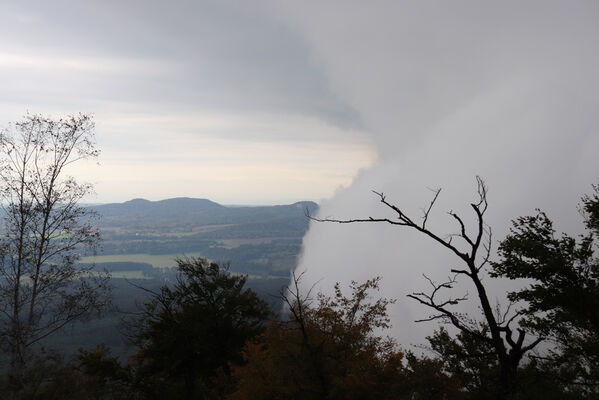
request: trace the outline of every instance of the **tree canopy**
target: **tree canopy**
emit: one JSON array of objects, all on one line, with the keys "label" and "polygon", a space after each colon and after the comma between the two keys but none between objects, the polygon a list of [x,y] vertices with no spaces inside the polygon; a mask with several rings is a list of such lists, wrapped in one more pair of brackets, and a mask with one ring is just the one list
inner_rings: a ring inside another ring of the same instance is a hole
[{"label": "tree canopy", "polygon": [[592,390],[599,390],[599,261],[595,252],[599,243],[599,186],[593,186],[594,193],[583,197],[580,210],[587,229],[586,233],[577,238],[565,234],[557,235],[552,222],[546,214],[539,210],[532,216],[521,217],[515,220],[510,233],[501,243],[498,252],[501,260],[493,264],[493,275],[515,279],[526,279],[530,283],[520,290],[509,293],[509,298],[522,304],[523,325],[542,336],[555,340],[560,347],[548,359],[562,366],[568,365],[572,383],[582,385]]},{"label": "tree canopy", "polygon": [[141,317],[131,321],[130,339],[139,349],[135,357],[139,367],[139,384],[151,392],[173,393],[173,388],[178,388],[181,398],[201,398],[218,389],[218,378],[226,379],[230,374],[230,365],[241,361],[240,351],[246,342],[263,331],[271,313],[267,305],[252,290],[243,288],[248,277],[230,274],[227,268],[201,258],[184,258],[176,260],[179,273],[176,284],[172,287],[166,285],[145,304]]},{"label": "tree canopy", "polygon": [[297,278],[282,297],[288,308],[289,316],[287,320],[271,323],[265,333],[255,342],[248,343],[243,353],[246,364],[236,367],[234,372],[237,388],[230,398],[235,399],[378,399],[389,398],[398,386],[404,373],[402,366],[403,355],[396,347],[395,340],[380,335],[378,330],[390,327],[386,308],[394,301],[387,299],[371,300],[371,291],[378,289],[379,277],[360,284],[353,282],[350,286],[350,296],[345,295],[339,284],[335,284],[333,297],[320,294],[314,300],[309,293],[299,293]]}]

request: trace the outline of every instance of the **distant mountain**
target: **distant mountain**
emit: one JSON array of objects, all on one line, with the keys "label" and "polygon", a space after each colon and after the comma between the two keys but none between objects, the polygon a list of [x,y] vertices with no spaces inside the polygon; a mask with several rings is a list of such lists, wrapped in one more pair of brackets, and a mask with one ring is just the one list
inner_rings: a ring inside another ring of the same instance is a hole
[{"label": "distant mountain", "polygon": [[204,212],[211,209],[224,208],[224,206],[209,200],[183,197],[175,198],[157,201],[151,201],[139,198],[121,203],[114,203],[94,206],[90,207],[105,217],[112,217],[129,216],[134,214],[138,217],[151,215],[155,217],[172,216],[184,213],[193,213]]},{"label": "distant mountain", "polygon": [[312,214],[318,207],[316,203],[309,201],[303,201],[288,205],[264,206],[227,207],[206,199],[186,198],[182,197],[156,201],[150,201],[143,199],[135,199],[122,203],[116,203],[93,206],[89,207],[102,216],[100,227],[126,227],[132,229],[145,229],[149,228],[170,229],[182,228],[186,231],[194,230],[202,226],[219,225],[272,224],[298,224],[307,227],[306,209]]}]

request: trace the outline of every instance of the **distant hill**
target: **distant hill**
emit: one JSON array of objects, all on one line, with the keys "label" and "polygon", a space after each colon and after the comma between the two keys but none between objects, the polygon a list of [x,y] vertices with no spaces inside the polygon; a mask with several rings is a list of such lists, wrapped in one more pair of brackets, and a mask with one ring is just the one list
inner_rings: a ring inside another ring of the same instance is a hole
[{"label": "distant hill", "polygon": [[157,217],[170,217],[178,215],[182,213],[200,213],[211,209],[224,208],[224,206],[206,199],[200,199],[181,197],[157,201],[151,201],[139,198],[121,203],[115,203],[99,205],[90,207],[106,218],[135,216],[140,217],[152,216]]},{"label": "distant hill", "polygon": [[241,206],[227,207],[206,199],[186,198],[181,197],[157,201],[150,201],[143,199],[135,199],[121,203],[114,203],[88,207],[102,216],[99,224],[102,228],[120,228],[130,231],[139,231],[156,230],[164,232],[172,231],[185,232],[204,231],[203,227],[217,225],[221,227],[255,224],[279,226],[300,225],[303,232],[307,227],[308,221],[305,215],[307,209],[311,214],[319,207],[316,203],[309,201],[298,202],[288,205],[266,206]]}]

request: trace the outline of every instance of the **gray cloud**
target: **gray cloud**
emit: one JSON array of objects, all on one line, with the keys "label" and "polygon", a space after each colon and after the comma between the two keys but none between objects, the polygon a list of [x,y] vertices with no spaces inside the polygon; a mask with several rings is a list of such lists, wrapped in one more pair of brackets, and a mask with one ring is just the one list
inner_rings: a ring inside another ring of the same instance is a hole
[{"label": "gray cloud", "polygon": [[389,136],[397,137],[389,156],[394,158],[398,151],[409,151],[412,143],[419,144],[434,128],[439,121],[451,116],[462,107],[491,91],[515,83],[514,79],[524,80],[544,78],[555,88],[554,95],[562,95],[566,84],[572,91],[597,83],[586,79],[598,65],[596,25],[599,14],[599,6],[596,2],[518,1],[496,3],[468,1],[446,2],[383,2],[366,6],[358,2],[329,3],[312,7],[298,6],[283,10],[284,18],[298,25],[313,45],[318,56],[329,71],[329,77],[338,93],[359,111],[367,127],[373,130],[374,135],[384,137],[379,147],[382,155],[389,149]]},{"label": "gray cloud", "polygon": [[327,80],[311,55],[311,51],[296,33],[272,18],[258,5],[244,5],[212,1],[181,1],[167,6],[163,1],[108,1],[86,2],[67,1],[47,2],[41,1],[32,3],[3,3],[0,27],[2,48],[15,53],[24,53],[51,60],[81,59],[98,65],[98,70],[41,73],[24,71],[20,79],[32,82],[29,88],[22,84],[7,85],[6,96],[21,101],[23,95],[52,102],[62,98],[67,103],[96,105],[102,102],[115,102],[143,104],[149,109],[161,107],[180,111],[209,110],[304,114],[346,127],[359,125],[357,114],[329,89]]}]

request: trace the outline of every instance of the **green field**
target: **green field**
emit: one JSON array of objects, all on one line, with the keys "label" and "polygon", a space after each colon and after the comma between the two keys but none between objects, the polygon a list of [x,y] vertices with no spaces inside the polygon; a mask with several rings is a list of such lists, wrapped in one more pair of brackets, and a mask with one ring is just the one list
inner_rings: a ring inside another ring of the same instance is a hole
[{"label": "green field", "polygon": [[147,263],[156,268],[167,268],[176,266],[175,259],[186,256],[195,257],[201,257],[200,253],[194,252],[196,253],[178,254],[163,254],[159,255],[143,254],[127,254],[105,255],[82,257],[80,260],[81,263],[93,263],[116,262],[132,262]]}]

